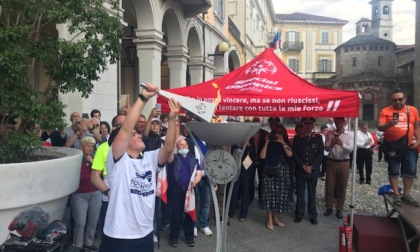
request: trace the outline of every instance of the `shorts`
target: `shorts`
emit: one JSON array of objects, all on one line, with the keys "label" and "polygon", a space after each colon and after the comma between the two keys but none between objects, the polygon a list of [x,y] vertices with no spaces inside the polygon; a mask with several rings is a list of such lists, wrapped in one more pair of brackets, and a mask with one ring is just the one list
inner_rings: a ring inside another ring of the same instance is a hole
[{"label": "shorts", "polygon": [[400,175],[400,165],[401,167],[401,173],[403,176],[410,177],[415,177],[417,173],[417,159],[418,155],[417,150],[408,149],[404,155],[403,157],[395,158],[389,158],[388,161],[388,175],[391,177],[396,177]]}]

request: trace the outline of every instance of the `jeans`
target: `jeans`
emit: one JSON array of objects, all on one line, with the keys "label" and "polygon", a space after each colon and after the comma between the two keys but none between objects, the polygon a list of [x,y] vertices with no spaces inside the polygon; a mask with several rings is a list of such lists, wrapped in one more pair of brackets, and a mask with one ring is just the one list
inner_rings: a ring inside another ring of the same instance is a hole
[{"label": "jeans", "polygon": [[87,193],[73,193],[71,201],[72,211],[72,215],[74,219],[73,242],[74,246],[81,248],[85,245],[89,246],[93,245],[93,242],[98,221],[101,207],[102,192],[98,191]]},{"label": "jeans", "polygon": [[208,225],[210,206],[210,196],[211,192],[210,189],[210,185],[207,177],[202,177],[201,181],[198,184],[195,189],[196,193],[196,200],[200,202],[199,221],[200,228],[204,228],[210,226]]},{"label": "jeans", "polygon": [[405,153],[403,157],[393,158],[388,158],[387,163],[388,161],[388,174],[390,177],[394,177],[399,176],[400,168],[401,166],[401,174],[404,176],[411,177],[415,177],[417,173],[417,163],[416,163],[418,155],[417,149],[413,150],[414,149],[408,149]]}]

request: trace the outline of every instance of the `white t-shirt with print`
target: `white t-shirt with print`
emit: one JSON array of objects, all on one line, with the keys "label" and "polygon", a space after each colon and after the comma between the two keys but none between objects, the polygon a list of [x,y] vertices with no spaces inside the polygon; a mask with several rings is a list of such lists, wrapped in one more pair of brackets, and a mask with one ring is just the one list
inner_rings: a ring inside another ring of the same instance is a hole
[{"label": "white t-shirt with print", "polygon": [[138,239],[144,237],[153,231],[153,221],[155,204],[156,188],[156,173],[158,170],[158,150],[145,152],[142,159],[133,159],[125,152],[121,158],[115,164],[113,158],[112,147],[108,154],[106,165],[107,165],[107,178],[111,192],[108,208],[105,220],[104,233],[109,237],[121,239]]}]

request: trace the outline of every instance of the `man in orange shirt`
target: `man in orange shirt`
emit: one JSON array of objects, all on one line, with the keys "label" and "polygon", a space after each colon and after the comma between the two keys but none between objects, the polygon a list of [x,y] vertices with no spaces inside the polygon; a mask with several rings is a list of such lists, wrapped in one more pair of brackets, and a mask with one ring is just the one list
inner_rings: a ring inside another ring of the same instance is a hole
[{"label": "man in orange shirt", "polygon": [[[378,122],[378,130],[383,131],[384,133],[384,141],[395,141],[403,137],[408,132],[408,140],[406,144],[409,146],[408,150],[400,156],[389,156],[388,153],[384,153],[387,155],[389,181],[394,192],[393,203],[398,206],[402,204],[402,202],[413,206],[419,207],[419,203],[413,199],[410,195],[414,177],[416,176],[417,170],[416,158],[417,154],[417,150],[420,144],[420,125],[418,112],[415,107],[406,105],[406,97],[404,93],[401,89],[396,89],[391,94],[392,105],[386,107],[381,111]],[[403,195],[401,196],[398,189],[398,181],[400,168],[401,166],[401,173],[403,176],[403,187],[404,185]],[[417,141],[413,142],[413,137],[415,137]],[[409,114],[409,121],[408,119],[407,114]]]}]

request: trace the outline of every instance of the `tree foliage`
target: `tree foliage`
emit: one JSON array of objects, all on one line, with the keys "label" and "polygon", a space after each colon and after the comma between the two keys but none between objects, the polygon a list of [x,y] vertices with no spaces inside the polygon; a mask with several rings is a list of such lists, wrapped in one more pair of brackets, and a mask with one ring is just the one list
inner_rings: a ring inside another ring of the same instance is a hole
[{"label": "tree foliage", "polygon": [[[65,106],[59,98],[59,92],[64,93],[78,91],[86,99],[93,90],[93,81],[99,80],[99,75],[107,69],[107,65],[116,63],[120,53],[122,32],[121,19],[118,12],[109,12],[119,10],[118,0],[0,0],[0,127],[4,130],[0,130],[0,163],[18,161],[13,158],[3,158],[11,156],[9,151],[19,151],[19,146],[31,153],[40,143],[30,138],[19,136],[25,132],[10,133],[17,130],[9,125],[13,118],[20,118],[23,123],[34,120],[45,129],[58,128],[63,127],[64,110]],[[40,65],[45,72],[46,78],[42,78],[41,88],[35,88],[34,81],[36,69]],[[58,27],[65,27],[69,34],[58,34]],[[6,134],[3,132],[7,127]]]}]

